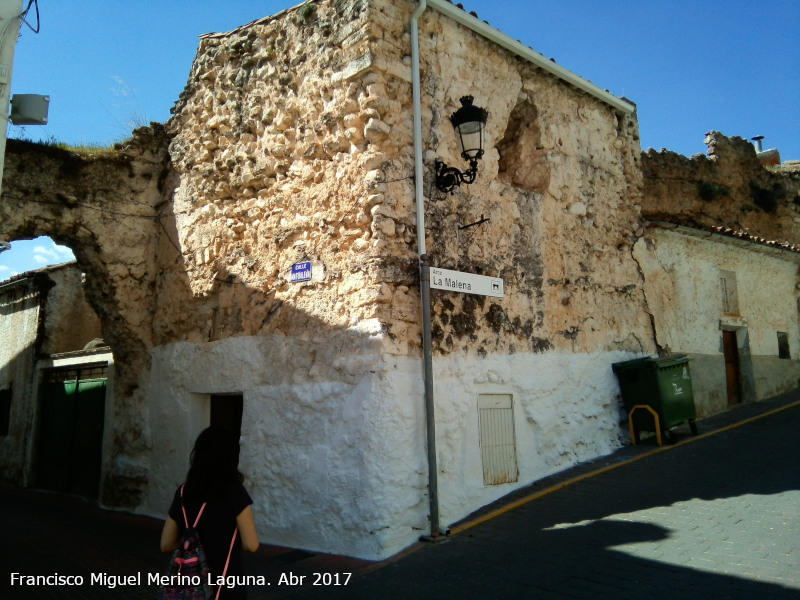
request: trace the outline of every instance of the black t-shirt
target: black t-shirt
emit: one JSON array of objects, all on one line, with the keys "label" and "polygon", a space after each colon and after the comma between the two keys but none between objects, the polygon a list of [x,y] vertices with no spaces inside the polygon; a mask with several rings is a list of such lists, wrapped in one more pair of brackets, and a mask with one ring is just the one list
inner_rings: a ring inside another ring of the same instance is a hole
[{"label": "black t-shirt", "polygon": [[[198,532],[207,556],[209,570],[215,582],[217,576],[222,576],[231,546],[232,537],[236,527],[236,517],[248,506],[252,504],[252,500],[243,485],[237,483],[227,487],[217,500],[208,501],[197,527]],[[181,508],[181,487],[176,492],[168,514],[178,524],[179,536],[183,535],[186,529],[183,512]],[[233,547],[226,575],[243,575],[240,538],[238,534]],[[203,503],[185,503],[186,517],[190,526],[192,526]],[[223,590],[219,598],[242,598],[246,596],[245,587],[237,587]]]}]

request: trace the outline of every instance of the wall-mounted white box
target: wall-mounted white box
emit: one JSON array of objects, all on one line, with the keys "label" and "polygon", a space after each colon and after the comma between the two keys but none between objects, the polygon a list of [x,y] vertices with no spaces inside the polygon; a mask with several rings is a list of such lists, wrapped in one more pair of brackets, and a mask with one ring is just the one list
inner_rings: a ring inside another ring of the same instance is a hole
[{"label": "wall-mounted white box", "polygon": [[16,125],[47,125],[50,96],[31,94],[14,94],[11,99],[11,113],[9,117],[10,121]]}]

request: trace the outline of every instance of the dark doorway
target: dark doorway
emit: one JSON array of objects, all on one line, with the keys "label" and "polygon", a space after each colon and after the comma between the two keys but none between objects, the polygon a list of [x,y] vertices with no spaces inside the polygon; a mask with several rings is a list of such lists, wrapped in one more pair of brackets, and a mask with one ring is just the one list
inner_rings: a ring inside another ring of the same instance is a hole
[{"label": "dark doorway", "polygon": [[42,388],[41,415],[39,435],[36,485],[48,490],[94,498],[98,497],[101,470],[106,388],[105,366],[92,369],[78,369],[50,372]]},{"label": "dark doorway", "polygon": [[243,408],[243,395],[239,394],[232,395],[211,395],[210,418],[210,425],[223,427],[236,435],[237,439],[240,435],[241,431]]},{"label": "dark doorway", "polygon": [[5,436],[9,435],[10,423],[11,401],[12,397],[12,388],[9,384],[9,389],[0,390],[0,436]]},{"label": "dark doorway", "polygon": [[728,405],[730,406],[741,403],[740,384],[740,367],[739,352],[737,340],[737,336],[735,331],[723,331],[723,350],[725,363]]}]

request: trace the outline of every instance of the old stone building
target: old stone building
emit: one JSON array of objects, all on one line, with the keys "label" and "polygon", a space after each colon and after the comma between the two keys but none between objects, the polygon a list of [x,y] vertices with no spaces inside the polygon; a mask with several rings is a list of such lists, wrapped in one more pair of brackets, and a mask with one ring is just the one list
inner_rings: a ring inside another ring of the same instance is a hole
[{"label": "old stone building", "polygon": [[660,353],[680,352],[690,354],[695,398],[699,417],[714,414],[740,402],[761,400],[800,385],[800,333],[798,329],[800,241],[800,171],[791,165],[771,170],[764,169],[752,145],[740,138],[728,138],[714,131],[707,134],[708,156],[685,157],[669,152],[649,151],[643,155],[644,194],[643,209],[647,233],[634,246],[634,255],[642,271],[647,310],[652,314],[655,340]]},{"label": "old stone building", "polygon": [[18,485],[32,485],[56,491],[97,496],[100,479],[106,382],[112,358],[109,349],[101,340],[101,328],[99,320],[84,298],[81,271],[74,262],[32,271],[0,283],[0,478]]},{"label": "old stone building", "polygon": [[[105,504],[162,516],[188,465],[188,452],[197,433],[211,421],[241,430],[241,468],[247,475],[260,535],[268,543],[374,558],[389,556],[430,531],[430,483],[426,447],[420,283],[420,235],[432,266],[503,280],[503,297],[431,290],[433,376],[439,516],[444,526],[525,484],[620,446],[622,416],[611,363],[661,351],[715,354],[660,319],[675,307],[659,302],[666,281],[655,263],[682,251],[668,248],[673,233],[644,221],[672,221],[660,212],[659,176],[667,167],[643,168],[634,104],[610,95],[443,0],[428,0],[427,9],[412,0],[318,0],[224,33],[203,35],[188,83],[165,127],[154,124],[108,154],[90,157],[9,142],[0,218],[0,235],[12,239],[46,234],[71,247],[87,277],[85,295],[103,323],[103,336],[114,351],[115,377],[105,416],[100,500]],[[450,117],[464,95],[488,110],[485,150],[475,182],[445,194],[435,187],[435,161],[466,168]],[[792,357],[800,350],[797,316],[787,304],[773,325],[786,334]],[[418,111],[413,103],[417,59],[420,76]],[[791,279],[795,266],[778,269],[780,280]],[[308,280],[291,275],[301,263]],[[490,447],[503,456],[498,468]]]}]

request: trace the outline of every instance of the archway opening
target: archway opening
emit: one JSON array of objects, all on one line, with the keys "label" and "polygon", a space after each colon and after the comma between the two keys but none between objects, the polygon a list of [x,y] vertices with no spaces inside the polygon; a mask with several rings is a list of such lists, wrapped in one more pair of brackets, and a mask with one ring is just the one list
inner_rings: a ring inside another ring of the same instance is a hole
[{"label": "archway opening", "polygon": [[75,257],[71,249],[66,246],[60,245],[47,236],[42,236],[29,240],[16,240],[9,242],[0,242],[0,283],[19,275],[45,267],[74,261]]},{"label": "archway opening", "polygon": [[103,340],[101,320],[87,300],[84,286],[86,278],[71,249],[45,237],[2,244],[7,248],[0,255],[0,373],[0,458],[2,478],[17,484],[97,498],[100,486],[106,410],[106,391],[113,362],[111,350]]}]

